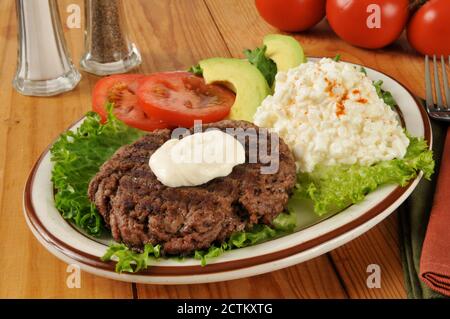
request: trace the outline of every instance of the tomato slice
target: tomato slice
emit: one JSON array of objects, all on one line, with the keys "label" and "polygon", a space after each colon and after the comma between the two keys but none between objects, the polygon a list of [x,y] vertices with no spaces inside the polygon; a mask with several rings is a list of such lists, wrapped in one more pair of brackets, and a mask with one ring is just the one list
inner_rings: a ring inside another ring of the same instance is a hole
[{"label": "tomato slice", "polygon": [[175,126],[189,127],[193,126],[195,120],[200,120],[204,123],[209,123],[219,121],[223,119],[228,115],[235,100],[235,94],[231,91],[224,87],[216,85],[206,85],[204,79],[187,72],[164,72],[151,75],[142,80],[137,91],[137,95],[139,100],[139,105],[144,112],[153,117]]},{"label": "tomato slice", "polygon": [[107,118],[107,112],[106,107],[107,103],[114,103],[114,107],[113,114],[120,120],[132,127],[147,131],[152,131],[156,129],[160,129],[169,127],[169,125],[144,113],[138,105],[138,100],[135,93],[139,86],[140,81],[145,78],[143,75],[135,74],[124,74],[122,75],[114,75],[103,78],[96,83],[93,92],[93,110],[100,115],[102,122],[106,122]]}]

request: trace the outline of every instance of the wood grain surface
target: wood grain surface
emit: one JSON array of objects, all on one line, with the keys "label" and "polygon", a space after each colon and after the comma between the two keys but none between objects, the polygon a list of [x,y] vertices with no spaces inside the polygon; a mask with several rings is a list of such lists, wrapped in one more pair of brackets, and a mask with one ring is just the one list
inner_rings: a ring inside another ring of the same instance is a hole
[{"label": "wood grain surface", "polygon": [[[396,215],[392,216],[362,236],[328,254],[286,269],[255,277],[213,284],[174,286],[135,285],[108,280],[82,272],[80,289],[69,289],[66,284],[68,274],[66,265],[47,252],[35,239],[27,227],[22,212],[22,193],[25,181],[34,162],[45,147],[76,119],[90,109],[90,93],[98,77],[83,73],[83,80],[74,91],[52,98],[24,97],[13,90],[11,85],[16,63],[16,22],[14,0],[1,0],[0,5],[0,94],[1,100],[0,113],[0,262],[2,269],[0,276],[0,298],[252,298],[405,298],[399,251],[399,243]],[[184,69],[203,58],[217,56],[241,57],[243,49],[259,46],[264,34],[278,32],[259,18],[253,0],[126,0],[126,12],[132,37],[142,52],[144,62],[137,72],[147,73],[156,71]],[[334,56],[339,52],[344,60],[363,64],[385,72],[404,84],[417,95],[423,96],[423,61],[407,45],[404,38],[384,50],[366,51],[351,46],[336,38],[325,21],[311,31],[295,35],[309,56]],[[76,65],[83,50],[83,30],[65,28],[65,36]],[[381,268],[381,288],[369,289],[366,284],[368,274],[366,270],[369,264],[378,264]],[[82,6],[82,0],[59,0],[62,19],[67,17],[66,6],[75,3]]]}]

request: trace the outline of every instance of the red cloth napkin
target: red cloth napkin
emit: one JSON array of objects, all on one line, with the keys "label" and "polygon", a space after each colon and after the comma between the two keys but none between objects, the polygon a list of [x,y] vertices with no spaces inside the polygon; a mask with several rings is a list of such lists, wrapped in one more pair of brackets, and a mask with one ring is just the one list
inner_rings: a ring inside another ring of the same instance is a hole
[{"label": "red cloth napkin", "polygon": [[434,200],[429,222],[423,246],[420,262],[420,278],[433,290],[450,297],[450,127],[447,132],[444,149],[442,157],[440,172],[438,178]]}]

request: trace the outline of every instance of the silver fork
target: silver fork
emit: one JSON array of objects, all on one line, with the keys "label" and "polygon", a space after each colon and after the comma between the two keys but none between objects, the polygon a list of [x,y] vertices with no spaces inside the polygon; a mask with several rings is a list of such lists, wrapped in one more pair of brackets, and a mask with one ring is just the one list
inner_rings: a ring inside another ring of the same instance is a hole
[{"label": "silver fork", "polygon": [[[446,103],[444,103],[444,96],[441,89],[439,73],[438,68],[438,63],[436,55],[433,56],[434,79],[434,83],[436,95],[436,105],[434,102],[433,89],[433,85],[431,77],[430,66],[430,57],[427,55],[425,59],[426,104],[427,111],[430,117],[437,120],[446,121],[450,121],[450,90],[447,72],[446,69],[446,62],[444,56],[439,57],[441,61],[442,74],[443,86],[445,93],[445,99]],[[448,59],[450,65],[450,55]]]}]

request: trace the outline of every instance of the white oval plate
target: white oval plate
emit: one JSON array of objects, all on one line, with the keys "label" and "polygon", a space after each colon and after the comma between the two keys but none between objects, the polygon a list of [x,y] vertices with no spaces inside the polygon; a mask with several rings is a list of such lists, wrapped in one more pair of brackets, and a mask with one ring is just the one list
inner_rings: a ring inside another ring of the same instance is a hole
[{"label": "white oval plate", "polygon": [[[393,212],[411,193],[417,185],[422,176],[420,175],[406,187],[385,186],[368,195],[364,201],[326,219],[320,219],[307,209],[300,216],[302,224],[299,230],[292,234],[250,247],[229,251],[212,261],[206,267],[201,267],[198,260],[188,258],[182,262],[172,259],[161,259],[146,270],[136,274],[119,274],[114,271],[115,262],[104,262],[99,259],[106,252],[108,240],[93,239],[85,235],[63,219],[55,207],[51,177],[52,165],[48,148],[36,163],[28,179],[24,193],[24,209],[26,220],[32,232],[42,245],[57,257],[67,263],[79,265],[82,270],[101,276],[117,280],[150,284],[186,284],[222,281],[236,279],[260,274],[284,268],[316,257],[340,246],[366,232]],[[383,80],[385,89],[389,90],[397,101],[407,130],[414,136],[424,137],[431,146],[431,128],[427,115],[418,102],[404,86],[380,72],[366,68],[369,77],[374,80]],[[82,120],[69,129],[74,129],[81,124]]]}]

